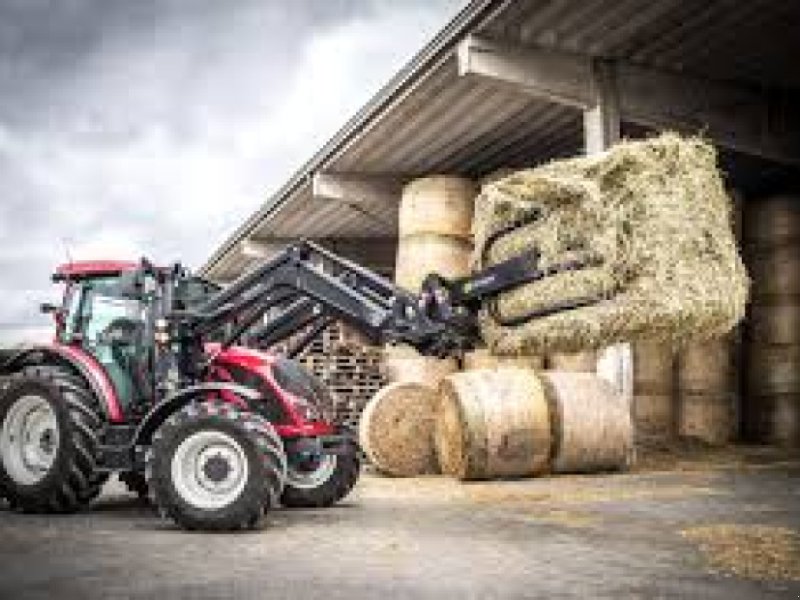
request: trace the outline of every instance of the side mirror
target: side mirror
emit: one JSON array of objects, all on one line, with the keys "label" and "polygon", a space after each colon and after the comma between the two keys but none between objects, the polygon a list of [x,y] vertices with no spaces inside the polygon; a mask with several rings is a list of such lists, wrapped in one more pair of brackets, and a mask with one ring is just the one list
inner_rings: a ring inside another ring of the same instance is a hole
[{"label": "side mirror", "polygon": [[43,314],[52,314],[57,313],[60,309],[60,307],[51,303],[42,303],[40,306],[40,312]]}]

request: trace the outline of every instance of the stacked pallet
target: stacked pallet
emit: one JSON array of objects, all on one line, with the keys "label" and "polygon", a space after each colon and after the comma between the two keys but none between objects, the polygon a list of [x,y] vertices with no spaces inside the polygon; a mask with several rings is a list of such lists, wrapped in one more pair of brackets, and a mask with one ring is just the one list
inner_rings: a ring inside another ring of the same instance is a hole
[{"label": "stacked pallet", "polygon": [[317,376],[329,390],[331,406],[323,407],[336,423],[354,429],[358,428],[360,416],[367,403],[387,382],[382,369],[382,349],[354,342],[347,327],[338,322],[323,330],[321,334],[298,358],[299,362]]}]

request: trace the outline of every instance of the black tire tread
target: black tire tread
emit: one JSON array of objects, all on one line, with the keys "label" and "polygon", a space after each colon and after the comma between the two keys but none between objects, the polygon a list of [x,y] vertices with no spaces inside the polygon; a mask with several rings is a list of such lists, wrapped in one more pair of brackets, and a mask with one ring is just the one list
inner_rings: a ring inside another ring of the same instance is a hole
[{"label": "black tire tread", "polygon": [[62,451],[67,452],[59,472],[48,476],[51,480],[35,495],[25,492],[10,482],[0,483],[0,496],[6,497],[12,506],[24,512],[39,513],[69,513],[82,509],[99,495],[107,476],[97,471],[97,455],[102,422],[98,412],[97,400],[91,390],[81,378],[62,367],[53,365],[27,366],[21,371],[10,376],[4,395],[14,390],[17,385],[33,382],[43,385],[64,401],[68,424],[68,431],[59,433],[62,439],[68,438],[67,446],[62,440]]},{"label": "black tire tread", "polygon": [[355,443],[349,443],[345,453],[337,455],[337,461],[335,469],[330,478],[320,486],[310,489],[294,488],[288,480],[281,499],[283,506],[293,508],[320,508],[332,506],[350,493],[359,478],[360,472],[360,463],[358,455],[358,450]]},{"label": "black tire tread", "polygon": [[[269,509],[277,505],[285,483],[286,461],[282,443],[271,424],[250,412],[220,401],[192,402],[168,418],[154,434],[152,446],[147,452],[145,474],[147,484],[161,516],[170,518],[183,528],[191,530],[226,531],[255,528]],[[210,426],[221,425],[236,433],[257,455],[264,469],[259,469],[261,477],[256,484],[247,486],[241,496],[231,506],[213,511],[203,511],[189,506],[173,489],[170,474],[172,451],[180,441],[182,434],[193,431],[190,427],[193,421],[202,421]]]}]

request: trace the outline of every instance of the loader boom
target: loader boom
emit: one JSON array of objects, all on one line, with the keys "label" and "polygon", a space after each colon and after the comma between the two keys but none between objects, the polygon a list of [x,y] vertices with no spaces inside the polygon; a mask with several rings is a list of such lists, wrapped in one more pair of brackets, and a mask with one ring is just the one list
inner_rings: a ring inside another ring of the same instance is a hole
[{"label": "loader boom", "polygon": [[[306,334],[292,350],[296,353],[332,320],[341,320],[362,332],[375,343],[405,343],[428,355],[448,355],[472,348],[481,341],[477,315],[485,306],[493,313],[494,302],[500,293],[563,271],[580,269],[595,263],[591,259],[571,261],[541,269],[539,252],[536,248],[465,278],[449,280],[435,274],[427,276],[418,295],[399,288],[387,279],[310,241],[299,241],[288,246],[272,258],[260,264],[194,310],[173,312],[169,319],[197,339],[213,334],[220,336],[223,349],[244,339],[263,347],[270,347],[304,330]],[[529,317],[533,318],[598,302],[598,297],[563,302]]]}]

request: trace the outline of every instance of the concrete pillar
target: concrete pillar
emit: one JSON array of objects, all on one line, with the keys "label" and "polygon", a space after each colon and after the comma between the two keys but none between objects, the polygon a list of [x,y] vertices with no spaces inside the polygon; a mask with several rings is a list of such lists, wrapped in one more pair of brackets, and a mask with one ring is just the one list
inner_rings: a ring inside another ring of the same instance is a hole
[{"label": "concrete pillar", "polygon": [[[613,67],[608,61],[595,61],[592,70],[593,86],[597,103],[583,111],[584,137],[584,147],[587,155],[602,153],[621,138],[621,128],[619,99]],[[598,354],[597,373],[615,386],[618,391],[631,404],[633,399],[633,354],[630,344],[624,343],[605,348]]]}]

